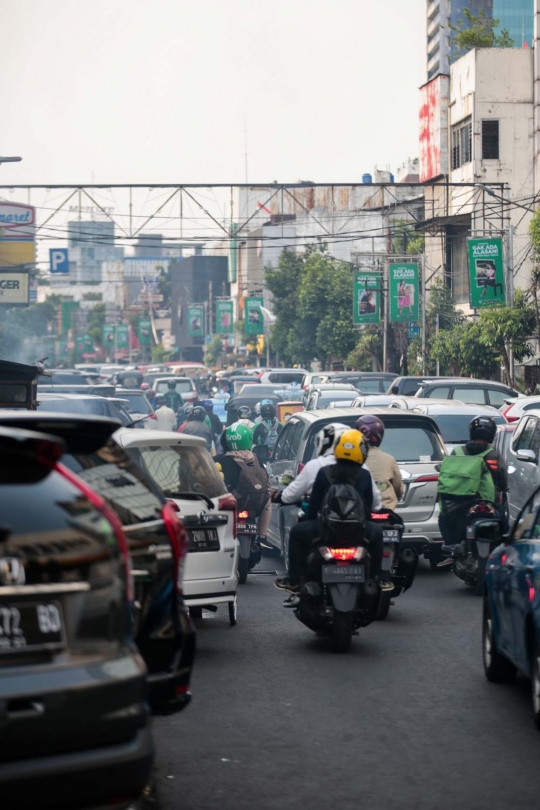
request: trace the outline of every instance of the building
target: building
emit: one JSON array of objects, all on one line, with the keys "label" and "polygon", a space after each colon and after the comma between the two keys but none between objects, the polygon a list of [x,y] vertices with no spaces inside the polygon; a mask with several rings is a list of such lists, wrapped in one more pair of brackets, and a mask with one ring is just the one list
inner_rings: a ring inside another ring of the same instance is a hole
[{"label": "building", "polygon": [[534,0],[426,0],[427,40],[427,77],[428,81],[440,73],[447,74],[451,63],[460,55],[452,52],[450,25],[456,25],[463,16],[463,10],[468,7],[475,16],[482,10],[489,17],[500,20],[498,31],[506,27],[513,39],[515,47],[520,48],[525,44],[529,47],[533,46]]},{"label": "building", "polygon": [[102,221],[78,220],[68,222],[68,240],[70,271],[69,278],[59,278],[51,279],[51,286],[62,286],[68,283],[100,283],[102,279],[102,263],[106,261],[113,261],[123,258],[123,248],[116,246],[115,225],[111,220]]},{"label": "building", "polygon": [[507,279],[509,262],[513,263],[514,286],[526,289],[530,286],[531,263],[528,256],[530,211],[507,200],[532,198],[534,193],[533,80],[533,50],[488,48],[472,50],[451,65],[450,77],[438,76],[422,88],[421,115],[421,180],[427,184],[425,203],[426,259],[428,270],[444,277],[451,288],[456,302],[469,312],[468,237],[503,236],[505,240]]}]

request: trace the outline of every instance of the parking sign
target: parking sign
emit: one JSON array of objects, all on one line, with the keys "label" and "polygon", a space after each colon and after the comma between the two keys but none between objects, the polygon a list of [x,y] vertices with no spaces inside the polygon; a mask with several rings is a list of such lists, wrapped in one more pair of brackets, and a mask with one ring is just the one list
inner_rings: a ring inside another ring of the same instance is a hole
[{"label": "parking sign", "polygon": [[60,248],[58,249],[50,249],[50,270],[51,274],[65,274],[69,273],[69,263],[68,248]]}]

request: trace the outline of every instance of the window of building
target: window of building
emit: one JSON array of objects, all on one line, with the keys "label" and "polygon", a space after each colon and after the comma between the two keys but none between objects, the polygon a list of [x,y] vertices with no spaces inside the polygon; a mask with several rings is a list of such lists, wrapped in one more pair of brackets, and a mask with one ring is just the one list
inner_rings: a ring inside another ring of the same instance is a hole
[{"label": "window of building", "polygon": [[472,160],[472,124],[470,118],[455,125],[452,129],[452,170],[456,169]]},{"label": "window of building", "polygon": [[482,160],[499,160],[499,120],[482,120]]}]

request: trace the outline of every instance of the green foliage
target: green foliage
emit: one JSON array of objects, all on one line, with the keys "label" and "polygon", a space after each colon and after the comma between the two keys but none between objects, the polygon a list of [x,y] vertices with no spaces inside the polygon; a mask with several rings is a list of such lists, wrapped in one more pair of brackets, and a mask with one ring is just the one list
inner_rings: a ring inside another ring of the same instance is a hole
[{"label": "green foliage", "polygon": [[347,358],[347,368],[361,371],[382,370],[383,348],[383,340],[382,327],[375,325],[368,325],[363,328],[356,346],[349,354]]},{"label": "green foliage", "polygon": [[394,235],[392,239],[392,252],[396,255],[419,255],[424,253],[425,245],[425,234],[417,234],[410,222],[405,222],[401,220],[394,223]]},{"label": "green foliage", "polygon": [[500,23],[499,19],[488,17],[483,9],[475,16],[467,7],[463,11],[464,17],[459,19],[457,25],[450,24],[450,28],[454,33],[451,38],[452,46],[459,52],[466,52],[474,48],[489,48],[493,47],[506,48],[511,48],[516,45],[507,28],[502,30],[497,34],[496,30]]},{"label": "green foliage", "polygon": [[169,354],[163,345],[160,343],[151,347],[152,355],[152,361],[159,365],[161,365],[165,360],[169,358]]},{"label": "green foliage", "polygon": [[105,323],[106,309],[106,303],[97,303],[88,314],[87,334],[91,337],[94,346],[102,346],[103,331],[103,327]]},{"label": "green foliage", "polygon": [[223,345],[220,336],[216,335],[208,346],[206,354],[204,356],[204,364],[207,366],[215,366],[219,364],[220,359],[223,354]]}]

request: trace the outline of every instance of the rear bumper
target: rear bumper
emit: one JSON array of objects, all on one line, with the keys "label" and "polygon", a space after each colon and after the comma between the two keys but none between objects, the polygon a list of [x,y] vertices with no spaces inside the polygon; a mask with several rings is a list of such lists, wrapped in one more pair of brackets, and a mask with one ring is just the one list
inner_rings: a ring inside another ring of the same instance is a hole
[{"label": "rear bumper", "polygon": [[227,578],[184,581],[183,585],[184,593],[184,601],[187,607],[225,603],[234,601],[238,588],[238,580],[236,572]]},{"label": "rear bumper", "polygon": [[2,798],[2,806],[13,810],[33,808],[65,808],[71,810],[82,808],[97,808],[105,805],[113,808],[126,806],[141,793],[148,781],[153,761],[154,753],[150,729],[146,727],[140,730],[133,739],[125,743],[66,754],[39,758],[20,760],[0,765],[0,794]]}]

